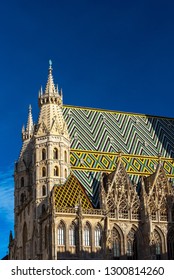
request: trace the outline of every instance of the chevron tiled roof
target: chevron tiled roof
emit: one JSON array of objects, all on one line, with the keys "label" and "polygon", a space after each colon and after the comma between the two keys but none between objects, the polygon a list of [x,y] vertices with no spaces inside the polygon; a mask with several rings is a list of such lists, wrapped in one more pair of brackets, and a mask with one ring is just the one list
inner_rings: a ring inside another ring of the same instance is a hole
[{"label": "chevron tiled roof", "polygon": [[122,160],[126,168],[127,172],[131,175],[131,179],[137,182],[140,175],[149,175],[153,173],[160,159],[166,172],[168,178],[174,178],[174,118],[170,118],[162,117],[112,111],[88,108],[68,106],[64,106],[63,111],[64,118],[67,124],[71,140],[71,163],[72,169],[77,178],[88,191],[93,198],[95,203],[97,203],[98,184],[100,177],[100,171],[111,171],[115,169],[120,149],[122,152]]}]

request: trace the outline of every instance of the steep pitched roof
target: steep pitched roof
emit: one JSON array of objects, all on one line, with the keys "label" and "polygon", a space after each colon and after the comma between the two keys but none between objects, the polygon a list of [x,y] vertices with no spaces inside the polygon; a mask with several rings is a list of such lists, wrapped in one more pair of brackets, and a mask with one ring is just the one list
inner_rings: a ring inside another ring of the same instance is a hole
[{"label": "steep pitched roof", "polygon": [[63,106],[63,115],[68,128],[71,141],[71,157],[70,155],[71,168],[78,179],[92,197],[95,205],[98,201],[98,189],[100,178],[100,171],[111,172],[115,170],[118,160],[120,149],[122,153],[121,158],[127,172],[135,183],[139,181],[139,176],[148,176],[154,173],[159,161],[159,154],[161,154],[161,161],[163,164],[164,170],[168,178],[174,179],[174,118],[169,118],[122,112],[71,106]]},{"label": "steep pitched roof", "polygon": [[89,198],[87,195],[85,190],[81,184],[75,176],[74,176],[72,172],[66,181],[63,185],[55,185],[54,188],[53,192],[54,198],[55,208],[72,207],[79,205],[79,197],[80,199],[80,203],[82,208],[93,208],[92,203],[91,203]]}]

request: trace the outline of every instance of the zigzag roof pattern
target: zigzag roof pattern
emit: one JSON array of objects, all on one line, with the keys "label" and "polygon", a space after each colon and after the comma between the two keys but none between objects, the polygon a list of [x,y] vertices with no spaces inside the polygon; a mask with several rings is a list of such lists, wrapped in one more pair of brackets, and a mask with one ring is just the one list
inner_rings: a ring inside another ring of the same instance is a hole
[{"label": "zigzag roof pattern", "polygon": [[98,185],[100,177],[100,171],[108,171],[110,172],[114,170],[121,150],[122,154],[122,160],[127,172],[131,174],[131,179],[137,182],[140,175],[149,175],[153,173],[159,161],[162,161],[166,173],[169,178],[174,178],[174,118],[161,117],[138,114],[128,113],[98,109],[68,106],[64,106],[63,111],[64,119],[67,124],[69,133],[71,140],[71,163],[74,174],[94,199],[97,204]]}]

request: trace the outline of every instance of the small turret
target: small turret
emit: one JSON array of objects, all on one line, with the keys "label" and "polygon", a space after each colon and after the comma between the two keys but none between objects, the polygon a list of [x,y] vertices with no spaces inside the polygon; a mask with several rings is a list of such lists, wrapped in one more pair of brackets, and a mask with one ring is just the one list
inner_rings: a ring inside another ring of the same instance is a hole
[{"label": "small turret", "polygon": [[9,240],[9,245],[13,240],[13,235],[11,230],[10,229]]},{"label": "small turret", "polygon": [[23,141],[29,139],[33,136],[34,126],[33,121],[32,114],[31,110],[32,111],[31,105],[29,105],[29,108],[28,117],[26,129],[25,130],[25,126],[23,124],[22,131],[22,137]]}]

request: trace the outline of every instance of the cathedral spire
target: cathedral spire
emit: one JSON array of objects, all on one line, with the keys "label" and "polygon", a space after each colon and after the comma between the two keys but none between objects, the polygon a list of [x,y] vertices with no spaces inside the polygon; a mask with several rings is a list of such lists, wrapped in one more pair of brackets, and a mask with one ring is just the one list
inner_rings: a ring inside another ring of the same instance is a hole
[{"label": "cathedral spire", "polygon": [[54,84],[52,72],[53,68],[52,70],[52,62],[53,61],[49,60],[49,65],[48,74],[48,78],[46,86],[45,93],[46,94],[49,96],[54,95],[56,93],[58,93],[56,88]]},{"label": "cathedral spire", "polygon": [[31,105],[29,105],[28,119],[27,124],[26,131],[30,134],[33,130],[33,125],[32,110]]},{"label": "cathedral spire", "polygon": [[54,83],[52,71],[53,71],[52,65],[52,61],[50,59],[49,62],[48,77],[45,90],[44,93],[41,86],[41,90],[39,92],[39,104],[40,108],[43,104],[56,104],[61,106],[62,104],[62,99],[63,99],[62,95],[62,91],[59,91],[58,88],[58,84],[56,87]]}]

